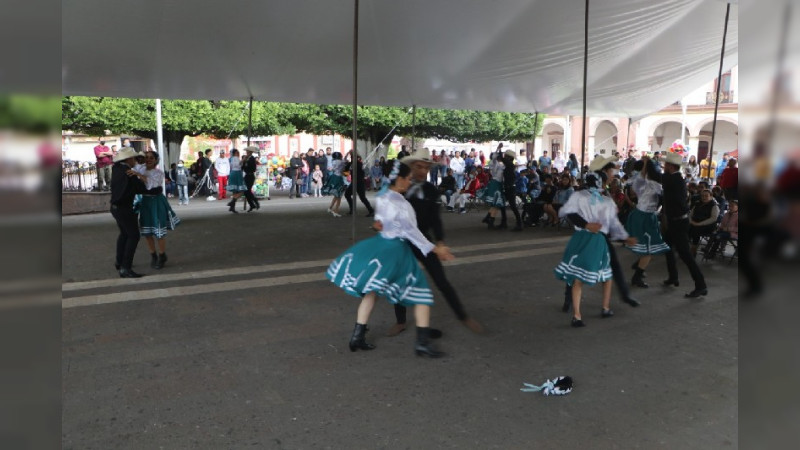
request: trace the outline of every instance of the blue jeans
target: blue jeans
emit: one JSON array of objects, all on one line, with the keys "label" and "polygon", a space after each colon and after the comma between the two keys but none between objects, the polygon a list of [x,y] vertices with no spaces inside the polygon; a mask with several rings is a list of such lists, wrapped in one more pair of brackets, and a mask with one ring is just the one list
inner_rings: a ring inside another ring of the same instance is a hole
[{"label": "blue jeans", "polygon": [[179,202],[182,203],[187,203],[187,205],[189,200],[188,195],[188,185],[179,185],[177,186],[179,197]]},{"label": "blue jeans", "polygon": [[454,176],[456,181],[456,185],[457,189],[461,189],[464,185],[464,181],[465,177],[463,173],[454,174]]}]

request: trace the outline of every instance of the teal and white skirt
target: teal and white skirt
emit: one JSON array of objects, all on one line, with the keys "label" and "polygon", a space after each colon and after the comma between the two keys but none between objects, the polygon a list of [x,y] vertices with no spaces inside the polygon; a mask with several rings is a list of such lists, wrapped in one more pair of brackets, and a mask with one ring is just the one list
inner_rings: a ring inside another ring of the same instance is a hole
[{"label": "teal and white skirt", "polygon": [[610,256],[604,235],[600,233],[594,233],[584,230],[580,230],[573,235],[567,245],[562,260],[554,270],[556,278],[564,281],[571,286],[575,278],[588,285],[606,281],[612,279],[612,271],[610,267]]},{"label": "teal and white skirt", "polygon": [[322,195],[331,195],[338,198],[342,196],[346,188],[343,177],[340,175],[335,174],[331,174],[328,178],[321,190]]},{"label": "teal and white skirt", "polygon": [[239,170],[235,170],[230,172],[228,179],[228,183],[226,187],[226,190],[233,193],[244,192],[248,190],[243,178],[243,171]]},{"label": "teal and white skirt", "polygon": [[490,180],[486,188],[478,190],[475,196],[482,200],[490,206],[495,207],[499,207],[501,208],[505,206],[505,202],[503,194],[503,188],[500,182],[494,180]]},{"label": "teal and white skirt", "polygon": [[633,209],[626,220],[625,227],[630,236],[637,238],[637,244],[633,246],[625,246],[630,250],[637,254],[646,255],[659,254],[669,251],[670,248],[664,241],[660,231],[660,224],[656,214],[642,211],[638,209]]},{"label": "teal and white skirt", "polygon": [[390,303],[407,305],[422,304],[433,305],[433,294],[413,252],[406,241],[398,238],[387,239],[379,234],[373,237],[357,243],[348,249],[331,263],[326,273],[326,277],[350,295],[360,298],[370,292],[386,297]]},{"label": "teal and white skirt", "polygon": [[165,237],[168,230],[174,230],[181,221],[176,215],[163,195],[158,195],[142,195],[139,207],[139,218],[140,234],[144,236],[154,236],[159,239]]}]

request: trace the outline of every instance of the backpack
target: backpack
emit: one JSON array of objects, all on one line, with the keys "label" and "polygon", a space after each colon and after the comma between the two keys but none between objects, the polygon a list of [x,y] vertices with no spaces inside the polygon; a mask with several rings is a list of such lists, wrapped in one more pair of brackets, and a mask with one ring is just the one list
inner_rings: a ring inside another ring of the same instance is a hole
[{"label": "backpack", "polygon": [[304,175],[308,175],[309,173],[309,166],[305,159],[302,159],[302,174]]}]

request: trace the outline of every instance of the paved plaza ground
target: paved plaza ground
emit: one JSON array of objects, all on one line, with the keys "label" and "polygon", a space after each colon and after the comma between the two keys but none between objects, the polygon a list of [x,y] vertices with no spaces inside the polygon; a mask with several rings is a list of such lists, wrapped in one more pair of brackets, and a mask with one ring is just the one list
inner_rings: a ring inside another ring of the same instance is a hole
[{"label": "paved plaza ground", "polygon": [[[113,251],[117,230],[110,213],[64,217],[62,231],[62,315],[63,449],[155,448],[394,449],[458,448],[463,449],[597,448],[686,449],[738,448],[738,296],[736,262],[701,262],[711,292],[703,300],[684,299],[693,284],[682,264],[680,288],[661,288],[666,272],[663,256],[655,258],[648,272],[651,289],[634,289],[643,306],[632,308],[613,297],[614,318],[600,319],[600,287],[585,289],[583,313],[587,328],[571,329],[569,314],[560,311],[564,289],[553,273],[571,230],[528,228],[523,232],[487,231],[478,212],[444,215],[446,238],[457,259],[445,267],[468,312],[488,329],[481,336],[460,325],[438,292],[431,322],[445,333],[437,344],[448,356],[434,361],[413,355],[414,327],[394,338],[383,336],[394,320],[391,306],[381,299],[373,314],[367,339],[378,347],[373,351],[352,353],[346,348],[359,303],[323,278],[328,263],[351,243],[352,217],[335,218],[324,212],[329,199],[290,199],[276,191],[257,213],[233,215],[221,201],[193,200],[191,206],[173,206],[183,221],[168,237],[168,265],[158,272],[150,268],[145,242],[141,242],[133,268],[149,275],[139,280],[118,279],[113,267]],[[561,398],[521,392],[524,382],[536,384],[559,375],[571,375],[575,381],[575,391]],[[356,240],[373,235],[362,205],[356,221]],[[628,273],[634,257],[629,251],[618,250]]]}]

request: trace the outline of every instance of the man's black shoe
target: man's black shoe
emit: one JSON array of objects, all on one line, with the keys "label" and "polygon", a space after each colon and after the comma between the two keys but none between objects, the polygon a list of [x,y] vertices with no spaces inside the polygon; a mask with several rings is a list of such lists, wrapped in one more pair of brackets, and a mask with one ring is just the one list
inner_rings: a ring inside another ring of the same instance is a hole
[{"label": "man's black shoe", "polygon": [[119,274],[121,279],[122,278],[141,278],[143,275],[135,272],[129,269],[120,269]]}]

